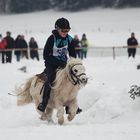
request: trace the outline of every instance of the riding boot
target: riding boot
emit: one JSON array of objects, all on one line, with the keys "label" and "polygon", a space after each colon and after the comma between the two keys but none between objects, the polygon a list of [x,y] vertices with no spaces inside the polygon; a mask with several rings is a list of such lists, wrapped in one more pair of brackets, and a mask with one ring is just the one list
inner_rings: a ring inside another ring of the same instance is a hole
[{"label": "riding boot", "polygon": [[47,83],[46,81],[44,89],[42,102],[41,102],[37,108],[39,110],[42,112],[44,112],[48,103],[49,98],[50,96],[51,88],[49,84],[48,85],[48,81]]}]

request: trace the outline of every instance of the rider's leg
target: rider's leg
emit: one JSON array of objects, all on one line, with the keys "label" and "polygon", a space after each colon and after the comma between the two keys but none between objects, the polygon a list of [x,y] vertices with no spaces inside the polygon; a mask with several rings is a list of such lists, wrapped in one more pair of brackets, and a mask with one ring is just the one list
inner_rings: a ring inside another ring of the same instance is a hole
[{"label": "rider's leg", "polygon": [[55,69],[51,66],[48,65],[47,67],[48,68],[43,71],[46,73],[47,77],[47,81],[45,83],[43,94],[42,102],[41,102],[37,108],[39,110],[43,112],[44,112],[48,103],[48,102],[50,95],[52,83],[54,81],[56,73],[55,75]]}]

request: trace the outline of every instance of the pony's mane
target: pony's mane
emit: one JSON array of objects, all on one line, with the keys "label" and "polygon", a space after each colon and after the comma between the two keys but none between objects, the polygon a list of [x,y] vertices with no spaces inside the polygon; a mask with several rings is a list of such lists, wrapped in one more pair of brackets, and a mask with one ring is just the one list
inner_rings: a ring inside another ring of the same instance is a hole
[{"label": "pony's mane", "polygon": [[82,64],[82,63],[81,59],[77,58],[70,58],[68,61],[67,65],[73,66],[74,65],[78,63]]},{"label": "pony's mane", "polygon": [[77,59],[73,58],[70,58],[68,61],[68,62],[65,68],[63,69],[59,69],[57,72],[53,87],[51,88],[56,89],[58,90],[62,88],[61,87],[65,85],[65,84],[68,79],[69,69],[73,66],[78,63],[82,64],[82,61],[80,59],[76,58]]}]

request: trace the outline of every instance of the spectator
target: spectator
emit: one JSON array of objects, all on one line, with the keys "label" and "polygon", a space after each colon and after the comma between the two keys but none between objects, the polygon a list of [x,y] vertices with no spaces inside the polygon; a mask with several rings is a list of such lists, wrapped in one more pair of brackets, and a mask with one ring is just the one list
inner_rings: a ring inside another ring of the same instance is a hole
[{"label": "spectator", "polygon": [[78,36],[79,35],[75,35],[73,39],[73,42],[75,47],[76,53],[76,57],[81,58],[81,53],[80,42]]},{"label": "spectator", "polygon": [[81,42],[80,40],[82,50],[81,51],[81,59],[82,59],[87,57],[88,45],[88,41],[86,37],[86,34],[83,34],[82,37]]},{"label": "spectator", "polygon": [[29,43],[30,52],[30,56],[33,60],[35,58],[39,61],[38,49],[38,45],[34,38],[32,36]]},{"label": "spectator", "polygon": [[[21,49],[21,45],[22,47],[21,42],[21,35],[18,35],[15,41],[15,49]],[[14,53],[16,56],[16,60],[19,61],[20,61],[21,54],[21,50],[15,50],[15,53]]]},{"label": "spectator", "polygon": [[[3,39],[6,40],[7,46],[6,44],[6,49],[13,49],[14,47],[14,40],[11,36],[11,32],[7,31],[6,35],[7,36]],[[6,50],[6,61],[7,63],[11,63],[12,61],[12,50],[8,50],[7,52]]]},{"label": "spectator", "polygon": [[128,57],[129,57],[133,56],[131,57],[135,58],[136,50],[136,48],[138,44],[137,39],[135,37],[135,33],[132,32],[131,35],[130,39],[129,37],[127,41],[128,49]]},{"label": "spectator", "polygon": [[23,56],[21,57],[25,57],[26,59],[30,58],[28,56],[28,46],[26,40],[24,39],[24,35],[21,35],[21,38],[20,43],[21,47],[19,48],[23,49],[25,50],[23,50],[21,55]]},{"label": "spectator", "polygon": [[0,33],[0,51],[2,54],[2,63],[5,63],[6,61],[6,55],[5,51],[2,50],[5,49],[7,45],[6,40],[2,38],[2,35]]}]

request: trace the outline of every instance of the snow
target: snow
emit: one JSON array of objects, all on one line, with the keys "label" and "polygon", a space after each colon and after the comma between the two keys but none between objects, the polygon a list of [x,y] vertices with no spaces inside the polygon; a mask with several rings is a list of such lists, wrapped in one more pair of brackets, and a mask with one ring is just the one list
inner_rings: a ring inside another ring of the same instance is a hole
[{"label": "snow", "polygon": [[86,33],[88,38],[89,38],[89,42],[91,46],[122,46],[126,45],[126,40],[130,35],[131,32],[135,32],[137,38],[140,38],[140,33],[139,29],[140,21],[138,17],[140,16],[140,8],[124,9],[117,10],[107,9],[103,9],[97,8],[97,9],[79,12],[71,12],[73,13],[65,12],[57,12],[50,10],[41,12],[37,12],[28,14],[22,14],[10,15],[4,16],[6,15],[0,15],[0,19],[1,23],[0,26],[0,30],[3,34],[4,36],[7,29],[11,31],[14,37],[15,37],[19,34],[25,34],[26,39],[28,40],[32,36],[36,37],[39,44],[40,48],[43,48],[47,37],[49,36],[51,32],[54,27],[54,24],[57,18],[64,17],[68,18],[71,24],[72,29],[70,33],[73,34],[71,35],[78,34],[80,38],[83,33]]},{"label": "snow", "polygon": [[[54,140],[56,139],[61,140],[65,139],[69,140],[73,139],[88,140],[94,139],[95,140],[136,140],[140,139],[140,135],[139,131],[140,125],[140,98],[133,100],[130,98],[128,93],[131,85],[140,85],[140,70],[137,70],[137,65],[140,64],[140,55],[136,55],[136,59],[130,58],[128,59],[127,55],[118,57],[114,60],[110,57],[94,57],[90,55],[88,58],[83,60],[83,64],[85,65],[87,74],[89,78],[88,84],[79,92],[78,99],[79,105],[83,110],[82,114],[78,114],[72,122],[68,122],[65,114],[65,123],[61,126],[57,124],[57,120],[55,114],[53,117],[55,123],[49,123],[40,120],[35,108],[34,104],[29,104],[25,106],[18,107],[16,104],[16,97],[8,95],[9,92],[14,94],[15,87],[20,85],[26,81],[30,77],[35,74],[42,72],[44,68],[44,61],[28,60],[24,59],[17,63],[14,57],[12,64],[0,64],[0,78],[1,76],[0,85],[1,92],[0,99],[0,140],[28,140],[49,139]],[[0,29],[3,34],[9,29],[15,38],[18,33],[26,33],[28,40],[33,34],[39,42],[41,48],[43,46],[47,37],[50,33],[53,27],[54,22],[56,18],[64,16],[69,18],[72,24],[71,34],[76,34],[80,35],[84,32],[87,33],[89,39],[92,45],[100,46],[125,45],[126,39],[132,31],[136,32],[138,40],[140,36],[139,31],[140,20],[138,18],[140,14],[140,8],[134,9],[115,10],[109,9],[98,9],[73,13],[67,13],[48,11],[27,14],[17,15],[0,15],[1,26]],[[27,68],[27,73],[22,72],[18,69],[25,65]],[[33,31],[29,33],[24,31],[27,29]],[[97,31],[99,26],[102,31]]]}]

